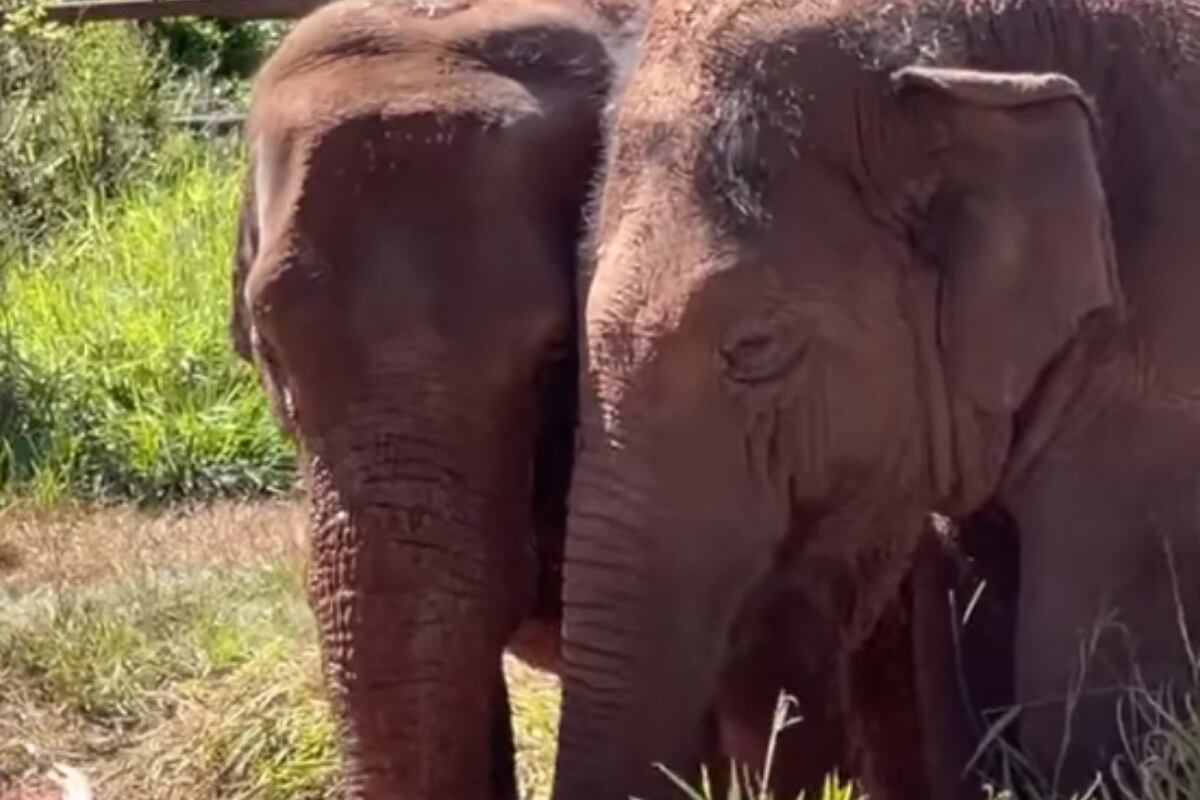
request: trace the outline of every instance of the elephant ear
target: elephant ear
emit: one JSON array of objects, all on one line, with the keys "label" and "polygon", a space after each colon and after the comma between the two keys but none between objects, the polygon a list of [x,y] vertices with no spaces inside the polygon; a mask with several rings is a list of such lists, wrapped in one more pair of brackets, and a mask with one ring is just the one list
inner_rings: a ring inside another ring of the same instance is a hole
[{"label": "elephant ear", "polygon": [[1022,74],[909,66],[891,75],[902,102],[914,109],[922,141],[936,161],[939,178],[928,204],[918,244],[940,269],[939,340],[953,386],[985,412],[1011,414],[1025,401],[1042,371],[1071,338],[1085,316],[1097,310],[1122,308],[1105,195],[1097,162],[1097,124],[1089,102],[1073,79],[1061,74]]},{"label": "elephant ear", "polygon": [[259,244],[259,236],[254,186],[254,168],[252,164],[246,173],[239,206],[231,272],[229,334],[235,352],[243,359],[249,362],[253,361],[250,328],[245,298],[245,285],[250,268],[257,255]]}]

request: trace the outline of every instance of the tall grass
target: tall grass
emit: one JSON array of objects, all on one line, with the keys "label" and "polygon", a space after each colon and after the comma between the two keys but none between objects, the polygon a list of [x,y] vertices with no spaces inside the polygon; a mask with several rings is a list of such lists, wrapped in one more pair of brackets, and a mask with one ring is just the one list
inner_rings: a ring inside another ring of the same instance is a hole
[{"label": "tall grass", "polygon": [[232,90],[273,39],[258,29],[225,28],[207,38],[209,62],[188,60],[187,33],[202,29],[183,23],[147,31],[124,23],[66,28],[42,25],[34,0],[0,0],[6,11],[0,45],[0,498],[21,494],[52,502],[66,498],[134,500],[149,503],[219,495],[273,493],[292,481],[292,454],[276,431],[251,370],[235,358],[227,338],[229,267],[241,157],[230,143],[199,143],[169,123],[196,95],[200,78],[209,83],[219,68]]},{"label": "tall grass", "polygon": [[[1200,710],[1195,703],[1200,696],[1200,682],[1195,670],[1200,668],[1188,644],[1187,651],[1194,662],[1192,678],[1179,685],[1151,687],[1140,673],[1135,672],[1126,684],[1106,688],[1114,702],[1119,738],[1117,751],[1107,763],[1099,765],[1087,786],[1071,794],[1067,800],[1194,800],[1200,796]],[[1066,731],[1059,745],[1059,764],[1048,774],[1037,768],[1007,729],[1020,719],[1022,708],[1001,709],[978,751],[980,771],[990,776],[995,800],[1059,800],[1068,796],[1060,789],[1061,762],[1068,747],[1079,747],[1074,737],[1089,735],[1074,718],[1083,694],[1084,678],[1097,659],[1097,645],[1103,633],[1129,638],[1129,631],[1103,617],[1079,646],[1077,668],[1062,700],[1067,719]]]},{"label": "tall grass", "polygon": [[45,250],[10,267],[4,279],[0,327],[0,487],[53,502],[68,496],[161,502],[189,497],[270,492],[287,488],[292,478],[293,454],[279,434],[251,369],[233,355],[227,336],[229,265],[240,165],[235,153],[196,150],[169,181],[141,186],[116,201],[88,203],[81,216]]}]

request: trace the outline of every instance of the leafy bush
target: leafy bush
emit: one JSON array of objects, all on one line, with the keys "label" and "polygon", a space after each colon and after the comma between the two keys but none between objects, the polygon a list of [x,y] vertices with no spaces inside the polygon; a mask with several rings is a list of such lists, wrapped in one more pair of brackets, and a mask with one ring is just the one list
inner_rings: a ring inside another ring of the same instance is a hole
[{"label": "leafy bush", "polygon": [[97,198],[110,197],[150,174],[170,168],[169,158],[181,133],[171,121],[186,111],[231,110],[245,103],[249,78],[268,51],[275,45],[287,26],[273,22],[237,22],[198,20],[167,20],[140,27],[130,22],[66,27],[46,23],[36,0],[0,0],[0,9],[7,13],[0,34],[0,269],[8,252],[26,250],[40,243]]},{"label": "leafy bush", "polygon": [[34,24],[4,33],[0,49],[0,252],[27,249],[69,220],[81,214],[92,197],[110,195],[128,183],[161,153],[171,112],[170,92],[146,43],[133,26],[118,24],[82,26],[75,29],[47,28]]},{"label": "leafy bush", "polygon": [[[235,359],[227,339],[228,273],[240,156],[226,141],[199,143],[172,122],[186,108],[240,101],[247,76],[279,31],[274,25],[173,22],[143,29],[125,22],[67,27],[46,24],[36,0],[0,0],[6,12],[0,37],[0,278],[0,494],[17,490],[52,499],[66,495],[164,501],[186,496],[267,492],[287,486],[293,477],[290,451],[280,440],[250,369]],[[186,40],[198,32],[210,32],[213,60],[188,63]]]},{"label": "leafy bush", "polygon": [[151,26],[154,38],[162,43],[166,60],[178,70],[185,73],[202,73],[220,79],[236,81],[250,78],[265,56],[277,43],[286,29],[286,24],[274,21],[241,21],[180,18],[156,21]]}]

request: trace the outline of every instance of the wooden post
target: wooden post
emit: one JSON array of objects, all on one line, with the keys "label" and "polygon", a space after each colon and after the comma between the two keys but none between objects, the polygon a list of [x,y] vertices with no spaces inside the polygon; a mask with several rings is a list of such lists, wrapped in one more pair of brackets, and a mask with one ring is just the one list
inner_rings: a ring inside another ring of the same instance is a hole
[{"label": "wooden post", "polygon": [[248,20],[257,19],[292,19],[302,17],[330,0],[64,0],[45,6],[47,20],[63,24],[123,20],[150,20],[179,17],[205,17]]}]

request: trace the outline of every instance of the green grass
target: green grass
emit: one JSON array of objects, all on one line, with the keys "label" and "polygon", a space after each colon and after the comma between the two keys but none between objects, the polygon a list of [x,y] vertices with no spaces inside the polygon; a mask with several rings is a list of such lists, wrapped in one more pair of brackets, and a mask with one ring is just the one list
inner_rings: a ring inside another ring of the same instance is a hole
[{"label": "green grass", "polygon": [[[0,517],[0,599],[0,796],[5,775],[31,778],[55,761],[82,769],[102,798],[209,800],[315,800],[332,796],[338,767],[333,725],[321,683],[312,621],[302,586],[302,509],[293,503],[201,506],[173,515],[116,508],[66,512],[28,507]],[[519,775],[528,797],[547,797],[558,713],[558,688],[553,680],[510,659],[506,665],[515,712]]]},{"label": "green grass", "polygon": [[233,155],[195,150],[167,183],[143,186],[115,201],[94,204],[39,254],[9,267],[3,289],[0,328],[0,491],[29,493],[51,502],[67,497],[126,498],[154,502],[219,495],[259,493],[287,488],[293,478],[293,452],[280,436],[251,368],[235,358],[227,337],[229,267],[241,164]]},{"label": "green grass", "polygon": [[277,26],[176,23],[145,27],[124,23],[75,27],[47,26],[38,21],[37,0],[0,0],[8,12],[0,32],[0,500],[29,495],[49,504],[65,499],[117,499],[153,503],[218,496],[271,493],[293,482],[293,454],[280,438],[252,372],[234,357],[227,336],[229,265],[241,162],[240,151],[229,143],[200,143],[171,125],[171,117],[195,109],[244,101],[245,75],[275,40]]},{"label": "green grass", "polygon": [[299,609],[279,601],[290,593],[291,575],[279,566],[213,574],[202,570],[178,576],[164,575],[97,588],[12,598],[0,615],[0,661],[13,677],[30,682],[43,697],[52,697],[67,710],[90,721],[119,729],[133,729],[170,711],[171,702],[160,691],[174,681],[199,678],[240,667],[251,653],[259,653],[282,641],[302,640],[307,623]]},{"label": "green grass", "polygon": [[194,569],[119,578],[117,582],[10,598],[0,611],[0,703],[6,719],[41,718],[52,719],[59,732],[38,737],[39,727],[13,726],[0,753],[0,772],[20,772],[26,765],[11,761],[16,754],[49,750],[59,759],[74,757],[105,795],[135,798],[171,796],[303,799],[325,797],[333,783],[337,764],[332,723],[321,691],[310,621],[297,570],[284,564],[231,569]]}]

